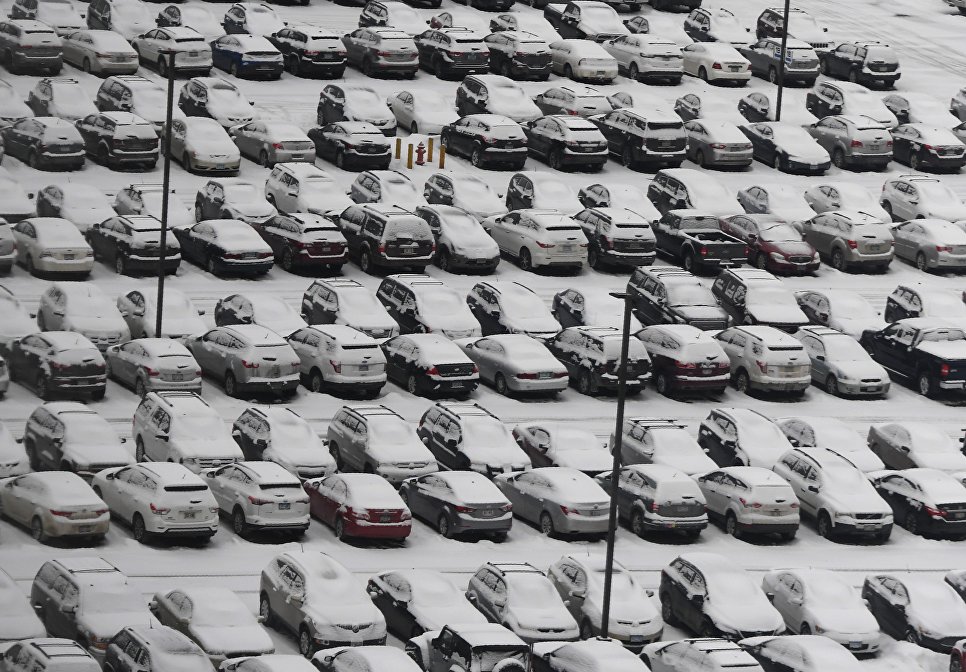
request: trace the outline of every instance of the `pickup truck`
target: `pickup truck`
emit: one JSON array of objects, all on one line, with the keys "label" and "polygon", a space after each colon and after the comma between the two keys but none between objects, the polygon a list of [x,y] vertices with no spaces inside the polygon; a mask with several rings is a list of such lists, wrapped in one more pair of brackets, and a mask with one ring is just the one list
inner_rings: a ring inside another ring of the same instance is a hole
[{"label": "pickup truck", "polygon": [[669,210],[653,227],[656,239],[656,247],[658,251],[681,261],[685,270],[694,273],[701,269],[717,269],[741,266],[747,258],[748,250],[744,242],[720,230],[717,217],[693,210]]},{"label": "pickup truck", "polygon": [[429,631],[412,638],[405,643],[405,651],[424,672],[526,672],[529,647],[516,635],[499,624],[483,623],[485,624],[448,625],[437,631]]},{"label": "pickup truck", "polygon": [[939,396],[942,392],[953,392],[960,396],[966,393],[966,343],[962,329],[939,318],[907,318],[893,323],[881,330],[864,332],[860,340],[861,344],[880,365],[906,378],[919,393],[927,397]]},{"label": "pickup truck", "polygon": [[585,39],[601,42],[630,34],[628,29],[620,19],[614,7],[623,3],[589,0],[574,0],[568,3],[548,4],[544,9],[544,17],[558,31],[562,38]]}]

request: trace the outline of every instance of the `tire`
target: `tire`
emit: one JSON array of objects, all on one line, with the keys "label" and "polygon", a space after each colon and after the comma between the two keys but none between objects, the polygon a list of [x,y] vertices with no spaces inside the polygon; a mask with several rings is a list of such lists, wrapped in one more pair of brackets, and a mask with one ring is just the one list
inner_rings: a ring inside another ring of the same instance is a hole
[{"label": "tire", "polygon": [[410,374],[407,379],[407,383],[406,387],[408,392],[413,395],[418,395],[418,381],[415,374]]},{"label": "tire", "polygon": [[802,623],[801,628],[800,626],[799,634],[804,635],[809,635],[813,633],[808,623]]},{"label": "tire", "polygon": [[89,59],[85,57],[83,61],[82,68],[84,72],[89,74],[92,72],[91,69],[91,63]]},{"label": "tire", "polygon": [[929,272],[927,261],[925,256],[922,252],[918,252],[916,256],[916,266],[920,271],[925,272]]},{"label": "tire", "polygon": [[291,249],[287,247],[283,250],[280,261],[280,264],[283,269],[288,272],[292,272],[295,265],[294,255]]},{"label": "tire", "polygon": [[36,393],[38,397],[47,402],[50,398],[49,382],[43,373],[38,373],[36,381]]},{"label": "tire", "polygon": [[433,71],[436,77],[442,80],[446,79],[446,75],[445,68],[444,64],[441,58],[437,57],[433,63]]},{"label": "tire", "polygon": [[893,213],[893,209],[889,201],[882,202],[882,207],[889,216],[892,221],[895,221],[895,217]]},{"label": "tire", "polygon": [[371,253],[368,249],[364,249],[360,256],[360,269],[367,274],[373,274],[374,266]]},{"label": "tire", "polygon": [[698,75],[699,79],[706,82],[708,81],[708,78],[706,69],[702,66],[699,68]]},{"label": "tire", "polygon": [[628,168],[633,168],[634,164],[633,157],[633,153],[630,147],[625,146],[622,150],[621,155],[621,161],[622,165]]},{"label": "tire", "polygon": [[347,169],[345,167],[346,161],[344,152],[340,147],[336,152],[334,160],[335,164],[339,169],[343,170]]},{"label": "tire", "polygon": [[599,253],[595,247],[591,247],[588,251],[588,263],[591,268],[599,271],[602,266],[600,258]]},{"label": "tire", "polygon": [[341,472],[345,470],[345,462],[341,455],[338,445],[333,441],[329,446],[329,452],[336,464],[337,470]]},{"label": "tire", "polygon": [[788,532],[783,532],[779,534],[780,539],[785,542],[789,542],[795,539],[797,531],[792,531]]},{"label": "tire", "polygon": [[848,76],[848,81],[852,83],[857,83],[858,79],[857,72],[853,69],[851,69]]},{"label": "tire", "polygon": [[904,636],[905,641],[909,643],[913,644],[917,646],[921,646],[920,636],[914,629],[910,628],[906,632]]},{"label": "tire", "polygon": [[539,520],[541,533],[549,537],[554,536],[556,532],[552,518],[548,512],[545,511],[541,513]]},{"label": "tire", "polygon": [[146,396],[147,390],[143,378],[139,376],[136,380],[134,389],[137,396],[142,399]]},{"label": "tire", "polygon": [[451,272],[451,256],[449,252],[446,248],[441,248],[436,258],[436,265],[442,270],[446,272]]},{"label": "tire", "polygon": [[309,378],[309,390],[316,393],[320,393],[324,390],[325,382],[321,373],[318,368],[313,368],[310,373]]},{"label": "tire", "polygon": [[[962,672],[963,668],[961,656],[954,653],[950,658],[949,668],[949,672]],[[960,11],[963,11],[963,8],[960,8]]]},{"label": "tire", "polygon": [[267,151],[262,150],[259,155],[259,165],[264,167],[271,168],[272,166]]},{"label": "tire", "polygon": [[533,265],[532,258],[531,254],[527,248],[522,248],[519,253],[519,265],[522,270],[529,271],[533,272]]},{"label": "tire", "polygon": [[741,538],[742,534],[735,514],[729,511],[726,516],[725,525],[725,532],[736,539]]},{"label": "tire", "polygon": [[147,538],[147,533],[145,524],[142,515],[136,512],[132,519],[132,537],[139,543],[145,543]]},{"label": "tire", "polygon": [[104,145],[100,145],[97,149],[96,154],[96,161],[100,164],[104,166],[109,167],[110,163],[110,157],[108,149]]},{"label": "tire", "polygon": [[917,155],[911,154],[909,158],[909,168],[913,171],[919,172],[920,168],[920,162]]},{"label": "tire", "polygon": [[346,537],[345,524],[343,517],[339,517],[335,521],[334,526],[334,530],[335,536],[341,541],[345,541]]},{"label": "tire", "polygon": [[778,84],[778,74],[777,69],[773,67],[769,67],[768,74],[768,81],[773,84]]},{"label": "tire", "polygon": [[44,529],[42,520],[37,516],[35,516],[31,519],[30,528],[33,539],[40,543],[46,543],[48,539]]},{"label": "tire", "polygon": [[846,168],[846,162],[845,155],[844,151],[840,148],[834,148],[832,155],[832,162],[837,168],[844,169]]},{"label": "tire", "polygon": [[233,76],[235,77],[239,77],[238,68],[238,66],[236,62],[232,62],[230,65],[229,69],[229,73]]},{"label": "tire", "polygon": [[168,76],[168,71],[167,64],[164,58],[159,58],[157,65],[157,71],[160,76],[167,78]]},{"label": "tire", "polygon": [[501,373],[497,373],[494,379],[494,386],[497,392],[503,396],[511,396],[505,376]]},{"label": "tire", "polygon": [[777,171],[782,172],[782,163],[781,156],[777,151],[773,158],[772,167]]},{"label": "tire", "polygon": [[118,254],[115,259],[115,270],[118,275],[127,275],[128,271],[125,259],[123,255]]},{"label": "tire", "polygon": [[580,623],[580,639],[584,640],[588,640],[594,637],[594,633],[593,628],[590,622],[586,618]]},{"label": "tire", "polygon": [[690,273],[694,273],[695,265],[696,265],[694,256],[693,252],[689,250],[690,251],[685,252],[682,263],[684,270]]},{"label": "tire", "polygon": [[563,171],[563,167],[562,154],[560,149],[551,151],[548,157],[548,163],[549,167],[555,170],[559,171]]},{"label": "tire", "polygon": [[635,509],[631,515],[630,527],[632,532],[639,537],[643,537],[645,531],[644,518],[643,514],[639,509]]},{"label": "tire", "polygon": [[213,275],[217,275],[217,264],[216,259],[212,256],[208,256],[206,263],[206,270]]},{"label": "tire", "polygon": [[699,635],[703,638],[716,638],[718,634],[717,630],[713,624],[713,623],[706,619],[701,626]]},{"label": "tire", "polygon": [[842,272],[846,272],[847,268],[847,264],[845,261],[844,255],[840,249],[836,249],[832,251],[831,263],[832,267]]},{"label": "tire", "polygon": [[419,133],[417,124],[414,120],[411,124],[410,129],[410,133],[415,134]]},{"label": "tire", "polygon": [[834,535],[834,531],[831,519],[828,513],[824,511],[819,513],[816,525],[817,525],[817,531],[820,536],[826,539],[831,539]]},{"label": "tire", "polygon": [[25,262],[25,270],[32,276],[36,276],[37,272],[33,262],[32,256],[27,255]]},{"label": "tire", "polygon": [[99,401],[104,398],[106,393],[106,389],[101,389],[91,393],[91,401]]},{"label": "tire", "polygon": [[697,150],[695,156],[695,163],[700,167],[704,168],[706,164],[705,163],[705,158],[704,154],[702,150]]},{"label": "tire", "polygon": [[473,166],[478,168],[481,167],[483,162],[482,157],[482,147],[478,145],[474,145],[473,149],[470,156],[470,161]]},{"label": "tire", "polygon": [[842,396],[840,391],[838,387],[838,381],[834,375],[829,375],[826,379],[825,384],[825,388],[828,393],[834,396]]},{"label": "tire", "polygon": [[743,369],[739,369],[735,375],[735,387],[737,391],[747,394],[750,392],[750,379],[748,373]]},{"label": "tire", "polygon": [[243,537],[248,531],[248,527],[244,513],[239,507],[235,507],[232,512],[232,528],[236,535]]},{"label": "tire", "polygon": [[666,593],[661,593],[660,596],[661,610],[662,620],[668,625],[675,626],[678,622],[672,607],[670,595]]},{"label": "tire", "polygon": [[224,387],[226,395],[230,397],[234,397],[238,394],[237,387],[237,382],[233,373],[228,372],[225,377],[224,383]]},{"label": "tire", "polygon": [[596,396],[598,393],[598,385],[593,380],[590,373],[583,369],[578,376],[578,391],[587,396]]},{"label": "tire", "polygon": [[917,384],[916,388],[923,397],[932,398],[935,394],[935,387],[931,378],[927,372],[920,372],[917,376],[916,380]]},{"label": "tire", "polygon": [[305,626],[302,626],[299,631],[298,645],[300,654],[307,659],[311,659],[315,652],[315,645],[308,630]]},{"label": "tire", "polygon": [[139,435],[136,440],[136,462],[144,462],[148,461],[145,450],[143,440]]},{"label": "tire", "polygon": [[767,266],[767,257],[762,253],[758,253],[755,257],[754,264],[757,269],[765,270]]},{"label": "tire", "polygon": [[47,330],[46,320],[44,316],[43,312],[39,312],[37,317],[37,321],[39,330],[43,332]]},{"label": "tire", "polygon": [[263,625],[272,626],[275,620],[275,616],[271,608],[270,601],[267,594],[263,592],[260,596],[259,607],[259,616]]},{"label": "tire", "polygon": [[658,393],[664,396],[670,396],[670,385],[666,375],[662,372],[659,372],[655,377],[655,386]]},{"label": "tire", "polygon": [[628,70],[628,77],[636,81],[639,79],[639,69],[636,63],[632,62]]},{"label": "tire", "polygon": [[572,67],[568,64],[566,64],[564,68],[564,76],[568,78],[569,79],[573,79],[573,72]]},{"label": "tire", "polygon": [[442,537],[447,538],[452,538],[452,533],[450,527],[450,523],[448,515],[444,512],[439,517],[437,521],[437,530]]},{"label": "tire", "polygon": [[28,154],[28,158],[27,162],[29,167],[39,170],[40,169],[38,156],[35,150],[31,149]]}]

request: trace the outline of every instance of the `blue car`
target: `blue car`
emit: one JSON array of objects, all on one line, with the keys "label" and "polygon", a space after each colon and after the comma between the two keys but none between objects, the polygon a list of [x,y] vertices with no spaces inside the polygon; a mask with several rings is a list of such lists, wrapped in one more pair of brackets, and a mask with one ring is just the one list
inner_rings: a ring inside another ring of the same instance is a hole
[{"label": "blue car", "polygon": [[211,42],[213,66],[238,77],[249,78],[279,79],[284,68],[284,61],[281,53],[266,37],[244,34],[224,35]]}]

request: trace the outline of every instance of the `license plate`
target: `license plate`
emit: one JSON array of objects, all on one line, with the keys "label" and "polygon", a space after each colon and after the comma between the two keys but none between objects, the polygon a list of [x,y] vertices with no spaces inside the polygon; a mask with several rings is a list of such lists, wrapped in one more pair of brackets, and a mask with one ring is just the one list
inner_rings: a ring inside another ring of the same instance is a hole
[{"label": "license plate", "polygon": [[538,374],[538,379],[549,379],[552,377],[552,373],[548,372],[541,372],[539,373]]},{"label": "license plate", "polygon": [[966,518],[966,513],[961,512],[957,512],[952,515],[953,520],[954,519],[959,520]]},{"label": "license plate", "polygon": [[456,381],[452,383],[451,382],[451,387],[455,389],[460,389],[464,387],[464,382],[462,381]]},{"label": "license plate", "polygon": [[770,512],[772,516],[780,516],[784,514],[784,511],[780,509],[774,509]]},{"label": "license plate", "polygon": [[863,646],[862,642],[853,641],[849,641],[849,648],[852,649],[859,649]]},{"label": "license plate", "polygon": [[873,151],[879,151],[881,147],[881,145],[876,143],[870,145],[870,149]]},{"label": "license plate", "polygon": [[731,72],[736,72],[740,71],[740,66],[730,66],[729,68]]},{"label": "license plate", "polygon": [[391,516],[388,514],[382,514],[380,517],[380,522],[385,523],[391,522],[390,521]]},{"label": "license plate", "polygon": [[93,525],[80,525],[82,526],[78,526],[78,531],[82,533],[89,532],[93,529]]},{"label": "license plate", "polygon": [[596,71],[596,73],[597,76],[603,76],[605,75],[605,71],[601,70]]},{"label": "license plate", "polygon": [[480,516],[484,518],[489,518],[496,517],[498,511],[491,509],[485,509],[480,512]]},{"label": "license plate", "polygon": [[299,160],[303,159],[304,155],[302,154],[293,154],[292,157],[293,160]]},{"label": "license plate", "polygon": [[358,367],[360,372],[367,372],[369,369],[369,365],[367,364],[363,364]]},{"label": "license plate", "polygon": [[641,635],[631,635],[630,640],[631,643],[640,643],[644,642],[644,637]]},{"label": "license plate", "polygon": [[563,245],[561,250],[565,253],[569,253],[573,252],[574,248],[573,245]]},{"label": "license plate", "polygon": [[225,164],[218,163],[220,164],[216,164],[216,169],[221,170],[225,169]]},{"label": "license plate", "polygon": [[278,505],[279,510],[290,510],[291,508],[291,503],[289,502],[280,502]]},{"label": "license plate", "polygon": [[63,255],[63,257],[64,260],[73,260],[75,257],[75,255],[73,254],[67,254]]},{"label": "license plate", "polygon": [[191,510],[187,511],[183,511],[183,518],[186,519],[195,519],[197,515],[197,511]]},{"label": "license plate", "polygon": [[184,377],[183,374],[178,373],[176,374],[171,374],[169,378],[173,381],[183,381]]},{"label": "license plate", "polygon": [[271,376],[276,377],[280,375],[280,366],[276,365],[271,368],[270,373]]},{"label": "license plate", "polygon": [[863,392],[875,392],[879,391],[879,387],[862,387],[859,389]]},{"label": "license plate", "polygon": [[189,51],[188,54],[189,57],[196,57],[198,56],[198,52],[196,51]]}]

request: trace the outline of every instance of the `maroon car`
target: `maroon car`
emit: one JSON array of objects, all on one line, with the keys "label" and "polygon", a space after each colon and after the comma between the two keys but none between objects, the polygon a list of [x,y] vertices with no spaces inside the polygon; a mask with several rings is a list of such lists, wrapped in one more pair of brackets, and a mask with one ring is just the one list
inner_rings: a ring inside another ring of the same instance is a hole
[{"label": "maroon car", "polygon": [[721,230],[743,240],[747,245],[749,251],[748,262],[758,268],[767,270],[775,274],[790,275],[802,275],[814,273],[820,266],[819,256],[814,247],[803,239],[801,233],[785,221],[769,214],[739,214],[719,220]]},{"label": "maroon car", "polygon": [[644,345],[652,361],[654,384],[659,393],[669,397],[675,393],[696,392],[722,394],[731,379],[729,357],[716,340],[707,332],[686,324],[659,324],[646,327],[634,334]]},{"label": "maroon car", "polygon": [[393,486],[379,475],[370,473],[348,473],[307,480],[303,486],[310,499],[310,514],[332,528],[338,538],[404,539],[410,535],[412,517],[409,509]]}]

